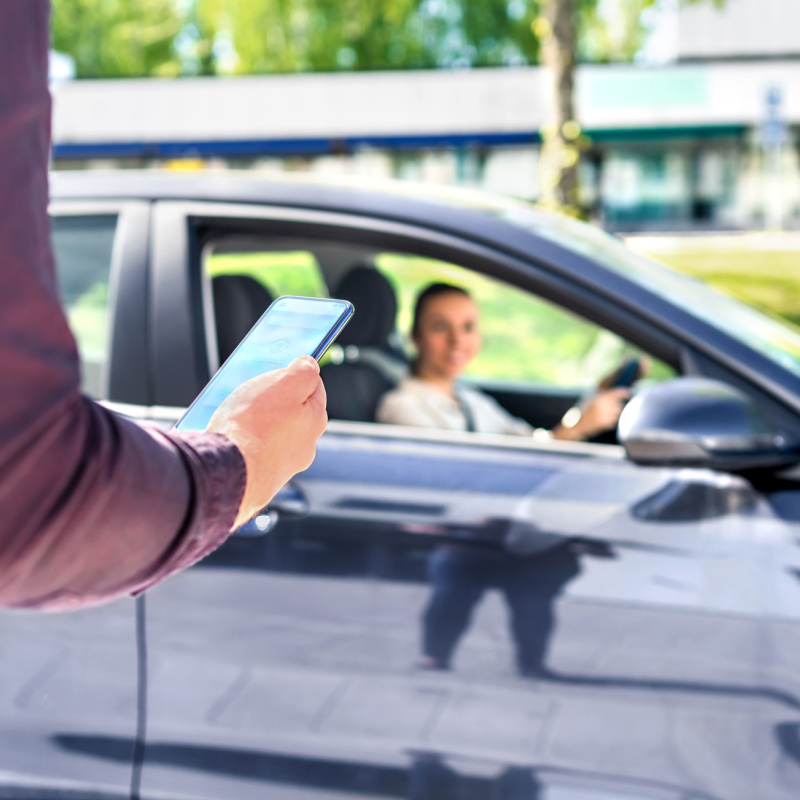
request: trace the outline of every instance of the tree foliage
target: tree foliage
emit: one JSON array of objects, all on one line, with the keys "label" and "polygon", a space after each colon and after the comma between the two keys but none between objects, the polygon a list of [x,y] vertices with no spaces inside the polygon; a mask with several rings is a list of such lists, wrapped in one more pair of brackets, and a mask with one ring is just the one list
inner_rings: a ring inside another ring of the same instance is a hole
[{"label": "tree foliage", "polygon": [[[543,40],[541,20],[547,18],[547,9],[566,0],[53,0],[53,46],[74,58],[78,77],[112,77],[153,75],[241,73],[246,74],[433,68],[518,66],[540,63]],[[631,61],[647,36],[643,13],[658,0],[570,0],[576,28],[572,46],[576,61]],[[721,6],[725,0],[680,0],[685,3],[712,2]]]},{"label": "tree foliage", "polygon": [[623,0],[612,3],[601,3],[594,0],[584,0],[578,8],[577,31],[577,56],[579,61],[595,63],[620,62],[631,62],[644,45],[649,31],[645,23],[646,11],[657,4],[657,0]]},{"label": "tree foliage", "polygon": [[180,64],[174,53],[173,44],[185,22],[172,0],[52,0],[52,43],[55,50],[70,55],[75,62],[77,76],[83,78],[110,77],[132,77],[177,74],[180,70]]},{"label": "tree foliage", "polygon": [[424,33],[415,13],[418,0],[261,0],[227,3],[226,13],[234,48],[239,60],[237,71],[247,73],[289,72],[407,68],[432,66],[425,52]]},{"label": "tree foliage", "polygon": [[536,0],[237,0],[195,0],[194,13],[200,18],[214,22],[204,26],[206,36],[229,35],[238,60],[235,71],[246,74],[315,71],[407,69],[465,66],[498,66],[536,63],[538,47],[530,25],[536,14]]},{"label": "tree foliage", "polygon": [[[78,77],[111,77],[152,75],[240,73],[247,74],[433,68],[519,66],[539,63],[541,42],[535,26],[548,0],[53,0],[53,46],[74,58]],[[629,61],[642,44],[646,33],[641,13],[656,0],[575,0],[578,60]]]}]

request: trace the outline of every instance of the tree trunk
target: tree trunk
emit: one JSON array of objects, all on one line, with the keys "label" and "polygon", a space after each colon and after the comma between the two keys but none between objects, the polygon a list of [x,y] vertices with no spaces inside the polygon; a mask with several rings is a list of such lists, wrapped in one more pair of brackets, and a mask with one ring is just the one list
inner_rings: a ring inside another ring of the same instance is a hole
[{"label": "tree trunk", "polygon": [[541,0],[542,16],[534,23],[541,42],[543,64],[548,70],[552,92],[552,104],[550,117],[542,132],[541,169],[541,201],[544,205],[576,215],[580,214],[578,191],[579,139],[582,130],[575,119],[573,96],[576,42],[576,15],[575,0]]}]

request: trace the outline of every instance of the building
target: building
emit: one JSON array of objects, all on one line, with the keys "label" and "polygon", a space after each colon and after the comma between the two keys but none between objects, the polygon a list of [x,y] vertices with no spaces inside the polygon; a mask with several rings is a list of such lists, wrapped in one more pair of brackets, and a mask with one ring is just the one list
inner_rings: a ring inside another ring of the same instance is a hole
[{"label": "building", "polygon": [[[541,67],[423,72],[348,73],[231,78],[189,78],[173,80],[67,81],[54,84],[54,167],[165,164],[181,168],[245,167],[264,171],[288,169],[395,177],[474,186],[527,199],[538,197],[539,130],[547,122],[548,83]],[[677,62],[657,67],[627,65],[583,66],[578,69],[576,93],[578,117],[588,138],[582,173],[583,201],[607,227],[618,230],[800,227],[800,48],[791,39],[798,26],[781,21],[757,36],[750,16],[787,12],[800,18],[800,5],[793,0],[730,0],[723,15],[708,4],[677,11]]]},{"label": "building", "polygon": [[710,2],[680,8],[677,14],[677,57],[679,61],[737,60],[792,59],[800,58],[800,38],[797,33],[800,28],[800,4],[793,0],[730,0],[720,8]]}]

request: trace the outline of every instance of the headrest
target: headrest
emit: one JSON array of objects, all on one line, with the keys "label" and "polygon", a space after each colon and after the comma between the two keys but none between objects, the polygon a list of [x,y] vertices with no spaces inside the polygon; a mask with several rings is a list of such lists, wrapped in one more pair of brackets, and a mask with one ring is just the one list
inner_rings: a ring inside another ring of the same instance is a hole
[{"label": "headrest", "polygon": [[212,280],[213,303],[220,362],[226,360],[235,348],[261,316],[273,300],[271,293],[259,282],[249,275],[219,275]]},{"label": "headrest", "polygon": [[348,272],[336,287],[334,296],[341,299],[349,300],[355,307],[355,314],[338,339],[338,343],[345,347],[353,345],[360,347],[368,346],[379,347],[385,345],[390,334],[394,330],[397,306],[394,290],[385,276],[372,267],[358,266]]}]

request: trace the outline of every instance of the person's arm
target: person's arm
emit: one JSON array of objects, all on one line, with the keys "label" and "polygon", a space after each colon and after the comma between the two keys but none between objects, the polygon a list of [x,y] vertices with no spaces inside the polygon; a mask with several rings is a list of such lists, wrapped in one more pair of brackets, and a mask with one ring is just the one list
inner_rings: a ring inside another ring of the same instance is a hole
[{"label": "person's arm", "polygon": [[582,409],[575,408],[569,410],[560,424],[553,429],[554,438],[562,440],[583,441],[605,431],[615,428],[625,404],[630,397],[632,391],[626,386],[604,390],[593,396]]},{"label": "person's arm", "polygon": [[[324,399],[316,365],[300,362],[291,369],[250,382],[221,413],[213,433],[179,436],[146,430],[105,410],[79,394],[79,356],[57,296],[47,215],[50,102],[47,84],[49,3],[45,0],[3,2],[0,49],[0,605],[45,608],[71,608],[142,590],[209,553],[225,539],[234,525],[247,519],[295,472],[308,465],[325,420]],[[236,399],[249,393],[273,413],[266,427]],[[278,450],[290,433],[298,437],[289,453]]]}]

